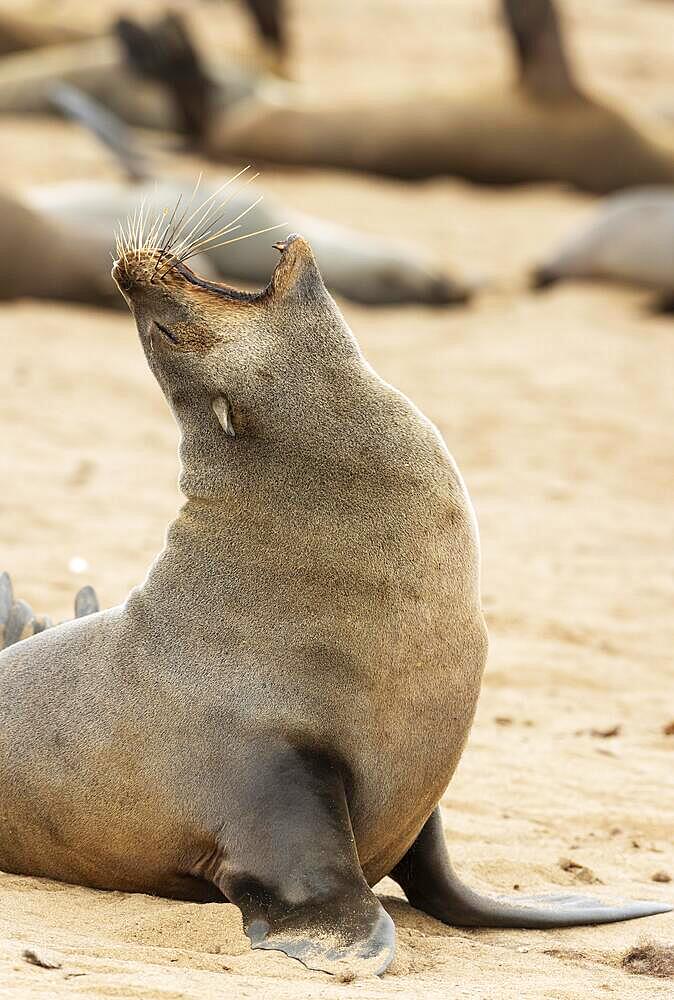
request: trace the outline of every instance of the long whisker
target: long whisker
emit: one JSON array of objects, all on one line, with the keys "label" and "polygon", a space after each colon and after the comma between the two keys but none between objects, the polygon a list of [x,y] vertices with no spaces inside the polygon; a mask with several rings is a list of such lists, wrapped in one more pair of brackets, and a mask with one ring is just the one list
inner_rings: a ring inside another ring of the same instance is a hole
[{"label": "long whisker", "polygon": [[176,233],[176,242],[185,227],[189,225],[195,217],[198,217],[196,223],[193,225],[192,230],[196,229],[203,219],[205,213],[207,214],[213,206],[213,201],[223,190],[229,186],[250,169],[249,165],[240,170],[234,175],[222,184],[199,206],[194,211],[185,221],[178,233]]},{"label": "long whisker", "polygon": [[[230,193],[216,209],[213,205],[204,217],[199,219],[190,232],[179,241],[175,241],[172,249],[176,257],[180,255],[193,243],[201,239],[209,230],[218,226],[221,222],[226,212],[226,208],[239,191]],[[257,173],[247,178],[244,183],[244,187],[253,182],[260,175]],[[241,171],[238,176],[244,171]]]},{"label": "long whisker", "polygon": [[[247,233],[231,239],[221,241],[209,249],[213,249],[233,243],[259,235],[274,231],[282,228],[287,227],[288,223],[281,223],[252,232]],[[185,258],[180,262],[184,262],[184,260],[190,258]]]}]

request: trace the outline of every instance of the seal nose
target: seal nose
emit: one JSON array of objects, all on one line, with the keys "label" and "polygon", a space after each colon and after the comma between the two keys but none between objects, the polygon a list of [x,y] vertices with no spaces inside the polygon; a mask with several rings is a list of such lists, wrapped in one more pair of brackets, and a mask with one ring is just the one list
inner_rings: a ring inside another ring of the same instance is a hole
[{"label": "seal nose", "polygon": [[273,280],[275,288],[280,291],[290,291],[297,288],[309,289],[312,285],[316,289],[324,289],[322,278],[309,243],[300,234],[292,233],[284,240],[273,244],[274,248],[278,250],[281,256],[274,273]]},{"label": "seal nose", "polygon": [[112,276],[123,296],[128,301],[130,295],[142,289],[146,289],[151,286],[159,261],[157,252],[144,252],[132,251],[120,254],[118,259],[114,261],[112,269]]},{"label": "seal nose", "polygon": [[297,233],[290,233],[286,239],[272,244],[272,247],[277,250],[282,254],[289,249],[292,243],[303,238]]},{"label": "seal nose", "polygon": [[122,259],[118,259],[113,264],[111,275],[113,279],[122,293],[127,293],[131,291],[134,283],[127,267],[125,267]]}]

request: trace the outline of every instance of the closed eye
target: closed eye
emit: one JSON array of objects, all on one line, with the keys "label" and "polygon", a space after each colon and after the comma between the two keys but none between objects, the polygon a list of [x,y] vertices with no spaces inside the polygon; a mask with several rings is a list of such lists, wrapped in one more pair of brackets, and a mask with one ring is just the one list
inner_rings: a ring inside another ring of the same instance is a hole
[{"label": "closed eye", "polygon": [[179,344],[179,338],[170,330],[161,324],[155,321],[155,325],[160,332],[168,339],[175,344]]}]

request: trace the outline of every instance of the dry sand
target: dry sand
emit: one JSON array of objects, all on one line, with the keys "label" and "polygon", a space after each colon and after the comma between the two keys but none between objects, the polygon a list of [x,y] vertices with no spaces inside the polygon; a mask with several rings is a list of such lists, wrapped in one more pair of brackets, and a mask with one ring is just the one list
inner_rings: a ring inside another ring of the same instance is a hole
[{"label": "dry sand", "polygon": [[[674,320],[648,315],[644,294],[618,289],[571,286],[536,297],[525,291],[524,271],[593,202],[552,186],[493,191],[445,180],[413,186],[334,174],[267,170],[264,185],[300,207],[384,233],[404,233],[435,251],[451,268],[492,278],[493,288],[466,311],[369,310],[344,304],[344,310],[374,366],[411,396],[441,428],[467,479],[483,532],[484,601],[493,643],[477,721],[460,769],[443,803],[446,832],[456,864],[472,884],[516,893],[581,889],[603,896],[674,898],[674,885],[651,881],[658,870],[674,874],[674,737],[662,731],[674,718],[673,649]],[[672,982],[622,971],[620,956],[644,938],[674,944],[674,914],[610,927],[545,932],[450,929],[391,898],[399,945],[395,964],[383,979],[341,985],[280,955],[251,952],[235,907],[178,903],[0,875],[0,997],[274,998],[391,997],[576,1000],[670,997]],[[26,302],[0,307],[0,564],[13,572],[18,591],[41,611],[64,616],[81,578],[68,571],[70,557],[82,556],[106,606],[119,602],[145,571],[178,504],[174,425],[144,363],[129,316]],[[471,81],[505,71],[508,63],[489,0],[306,2],[293,5],[298,74],[326,89]],[[570,21],[587,80],[646,115],[674,101],[674,4],[649,0],[573,1]],[[0,180],[16,182],[115,173],[92,140],[65,124],[3,121]],[[213,4],[211,44],[246,35],[242,19]],[[28,947],[62,965],[52,971],[21,957]],[[92,4],[69,0],[62,7],[93,21]],[[595,875],[571,868],[559,860],[569,858]],[[383,31],[379,26],[386,10],[396,12]],[[590,734],[619,726],[614,737]]]}]

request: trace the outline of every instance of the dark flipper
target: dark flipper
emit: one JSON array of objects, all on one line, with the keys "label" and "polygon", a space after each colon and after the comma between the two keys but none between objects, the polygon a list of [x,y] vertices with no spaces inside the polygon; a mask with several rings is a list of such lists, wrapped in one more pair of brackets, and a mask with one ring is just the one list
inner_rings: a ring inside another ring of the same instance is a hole
[{"label": "dark flipper", "polygon": [[395,948],[394,924],[365,880],[358,859],[340,769],[325,757],[284,745],[257,759],[255,772],[244,784],[248,794],[233,818],[222,830],[221,856],[210,875],[217,887],[242,910],[246,932],[254,948],[279,950],[314,969],[339,974],[362,976],[382,973],[392,960]]},{"label": "dark flipper", "polygon": [[258,31],[262,38],[276,50],[279,55],[285,54],[287,47],[285,0],[244,0],[244,4],[251,15]]},{"label": "dark flipper", "polygon": [[35,617],[32,609],[24,600],[18,600],[13,603],[4,630],[4,648],[8,647],[34,634],[34,629]]},{"label": "dark flipper", "polygon": [[561,279],[559,275],[550,267],[540,266],[533,271],[530,277],[530,287],[534,290],[539,291],[547,289],[558,283]]},{"label": "dark flipper", "polygon": [[657,314],[669,315],[674,314],[674,292],[667,292],[660,295],[653,304],[653,312]]},{"label": "dark flipper", "polygon": [[565,51],[564,41],[554,0],[502,0],[504,16],[512,37],[520,69],[521,81],[540,98],[558,98],[566,96],[579,95],[580,91],[575,82],[573,72]]},{"label": "dark flipper", "polygon": [[148,179],[151,175],[145,156],[138,147],[130,131],[120,119],[97,101],[77,88],[65,83],[58,83],[48,93],[49,102],[66,115],[90,130],[115,156],[129,178],[134,181]]},{"label": "dark flipper", "polygon": [[74,608],[76,618],[80,618],[98,612],[100,608],[99,602],[95,590],[90,586],[85,586],[79,590],[76,596]]},{"label": "dark flipper", "polygon": [[183,127],[188,134],[198,139],[206,133],[214,86],[207,74],[182,18],[176,14],[168,14],[149,29],[129,18],[121,18],[115,23],[114,29],[131,67],[140,75],[163,84],[174,102]]},{"label": "dark flipper", "polygon": [[0,649],[4,648],[6,629],[14,601],[13,590],[10,577],[8,573],[4,572],[0,575]]},{"label": "dark flipper", "polygon": [[500,927],[542,929],[591,924],[610,923],[672,911],[673,906],[653,901],[628,902],[616,905],[607,905],[597,899],[574,895],[563,895],[544,897],[491,898],[475,892],[462,884],[451,867],[442,830],[439,808],[436,808],[413,845],[390,875],[403,888],[411,905],[448,924],[459,926]]},{"label": "dark flipper", "polygon": [[35,619],[34,624],[34,634],[38,634],[53,627],[53,621],[49,616],[45,615]]}]

